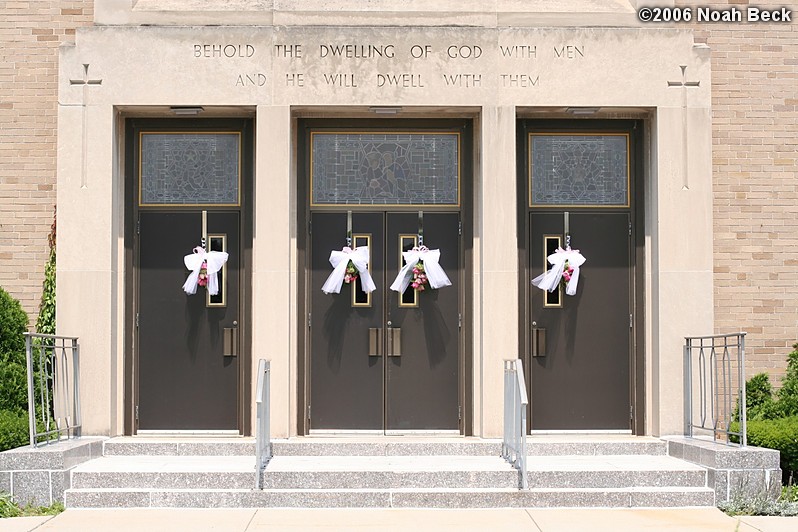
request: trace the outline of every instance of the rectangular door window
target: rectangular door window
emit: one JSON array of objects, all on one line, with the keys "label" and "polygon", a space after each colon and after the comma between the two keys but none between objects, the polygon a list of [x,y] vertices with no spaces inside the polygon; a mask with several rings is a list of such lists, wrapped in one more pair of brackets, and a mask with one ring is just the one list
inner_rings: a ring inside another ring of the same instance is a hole
[{"label": "rectangular door window", "polygon": [[528,139],[529,148],[530,207],[574,207],[579,206],[628,207],[630,187],[629,135],[625,133],[609,134],[546,134],[530,133]]},{"label": "rectangular door window", "polygon": [[190,132],[142,132],[140,133],[139,196],[139,206],[240,206],[241,160],[241,132]]},{"label": "rectangular door window", "polygon": [[460,202],[460,174],[459,157],[460,137],[459,133],[410,132],[406,133],[384,132],[375,133],[313,132],[311,136],[312,151],[311,164],[311,206],[336,205],[420,205],[457,206]]}]

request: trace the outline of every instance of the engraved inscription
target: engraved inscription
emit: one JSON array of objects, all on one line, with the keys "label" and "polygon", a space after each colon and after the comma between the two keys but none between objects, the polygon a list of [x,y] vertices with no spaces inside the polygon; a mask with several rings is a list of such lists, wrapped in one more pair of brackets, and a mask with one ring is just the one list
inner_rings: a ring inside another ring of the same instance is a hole
[{"label": "engraved inscription", "polygon": [[515,45],[509,46],[499,45],[500,51],[503,57],[519,59],[537,59],[537,46],[533,45]]},{"label": "engraved inscription", "polygon": [[447,48],[447,54],[449,58],[476,59],[482,56],[483,52],[482,48],[477,45],[452,45]]},{"label": "engraved inscription", "polygon": [[267,78],[264,74],[260,73],[256,73],[252,74],[239,74],[236,80],[235,85],[237,87],[252,86],[256,86],[261,87],[266,85]]},{"label": "engraved inscription", "polygon": [[254,46],[250,44],[193,44],[193,54],[195,58],[250,58],[254,56],[256,50]]},{"label": "engraved inscription", "polygon": [[343,73],[338,73],[334,74],[323,74],[324,81],[328,86],[347,87],[356,88],[358,86],[355,80],[355,74],[353,73],[341,74]]},{"label": "engraved inscription", "polygon": [[421,74],[402,73],[398,74],[389,73],[383,74],[377,74],[377,86],[379,87],[392,86],[406,88],[425,88]]},{"label": "engraved inscription", "polygon": [[446,87],[460,87],[467,88],[480,87],[482,78],[481,74],[442,74]]},{"label": "engraved inscription", "polygon": [[539,75],[523,74],[500,74],[503,87],[518,88],[530,88],[539,86],[540,81],[539,79]]},{"label": "engraved inscription", "polygon": [[277,57],[296,58],[303,58],[302,44],[275,44],[274,47],[275,54]]},{"label": "engraved inscription", "polygon": [[[516,41],[483,48],[484,44],[451,41],[438,45],[422,42],[327,42],[283,42],[270,45],[273,57],[295,65],[275,72],[272,82],[280,85],[283,75],[286,88],[303,88],[309,85],[326,87],[358,89],[362,87],[385,88],[461,88],[465,89],[489,87],[528,89],[541,86],[540,74],[534,72],[537,68],[530,63],[543,57],[566,61],[577,61],[587,58],[586,44],[577,42],[549,44],[531,43],[521,37]],[[190,48],[193,58],[227,59],[256,57],[258,51],[255,45],[247,43],[211,43],[191,43]],[[497,59],[518,62],[524,62],[524,66],[511,67],[493,77],[478,67],[463,68],[469,72],[451,72],[464,61],[491,62]],[[230,79],[235,87],[263,87],[269,84],[269,76],[257,70],[263,66],[253,62],[250,72],[235,73]],[[404,61],[433,59],[450,65],[450,71],[417,72]],[[329,69],[315,69],[313,63],[321,65],[324,60],[330,63]],[[347,60],[352,62],[345,66],[340,66]],[[373,70],[368,68],[369,62],[375,66]]]},{"label": "engraved inscription", "polygon": [[285,76],[287,86],[304,87],[305,81],[303,73],[286,73]]},{"label": "engraved inscription", "polygon": [[362,44],[321,44],[319,47],[319,57],[324,58],[330,57],[335,58],[339,57],[343,58],[352,59],[395,58],[395,46],[392,44],[384,45]]},{"label": "engraved inscription", "polygon": [[585,49],[584,45],[563,45],[558,47],[556,45],[554,48],[555,57],[557,58],[573,60],[574,59],[580,59],[585,57]]},{"label": "engraved inscription", "polygon": [[410,54],[414,59],[427,58],[432,51],[431,45],[413,45],[410,49]]}]

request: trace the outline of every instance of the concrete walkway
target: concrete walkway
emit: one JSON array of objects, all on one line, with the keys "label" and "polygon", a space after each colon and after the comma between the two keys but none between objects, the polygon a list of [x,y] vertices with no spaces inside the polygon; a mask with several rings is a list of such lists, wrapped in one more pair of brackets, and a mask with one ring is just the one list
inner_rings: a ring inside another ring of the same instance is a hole
[{"label": "concrete walkway", "polygon": [[798,528],[798,517],[748,517],[732,518],[713,508],[694,509],[551,509],[426,510],[404,509],[332,509],[190,509],[92,510],[70,509],[55,517],[37,517],[0,519],[0,532],[52,531],[173,532],[211,530],[241,532],[286,530],[355,531],[487,531],[573,532],[578,531],[604,532],[659,531],[795,532]]}]

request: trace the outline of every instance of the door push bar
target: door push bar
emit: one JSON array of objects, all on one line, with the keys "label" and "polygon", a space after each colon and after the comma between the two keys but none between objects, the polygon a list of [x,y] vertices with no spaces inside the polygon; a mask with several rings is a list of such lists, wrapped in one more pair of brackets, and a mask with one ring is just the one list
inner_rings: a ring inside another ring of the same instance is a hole
[{"label": "door push bar", "polygon": [[382,328],[369,328],[369,349],[368,353],[370,357],[382,357]]},{"label": "door push bar", "polygon": [[238,328],[235,322],[233,328],[223,328],[223,339],[224,357],[237,357],[239,353]]},{"label": "door push bar", "polygon": [[531,353],[532,357],[541,357],[546,356],[546,328],[537,328],[537,324],[534,320],[532,323],[531,336]]},{"label": "door push bar", "polygon": [[401,328],[394,328],[389,325],[388,329],[387,344],[387,357],[399,357],[402,355],[401,350]]},{"label": "door push bar", "polygon": [[[392,357],[397,357],[401,356],[401,328],[393,328],[389,325],[387,331],[387,356]],[[381,357],[383,344],[383,328],[369,328],[369,342],[368,355],[371,357]]]}]

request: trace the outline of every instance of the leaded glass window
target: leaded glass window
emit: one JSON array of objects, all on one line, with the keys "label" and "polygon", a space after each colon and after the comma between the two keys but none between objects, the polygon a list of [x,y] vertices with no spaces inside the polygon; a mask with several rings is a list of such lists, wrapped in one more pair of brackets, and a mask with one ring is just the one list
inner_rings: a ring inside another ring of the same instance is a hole
[{"label": "leaded glass window", "polygon": [[459,133],[337,133],[315,132],[312,136],[311,205],[459,205]]},{"label": "leaded glass window", "polygon": [[206,133],[202,132],[184,133],[166,133],[142,132],[140,143],[140,206],[169,205],[240,205],[240,133],[234,132]]},{"label": "leaded glass window", "polygon": [[583,134],[549,135],[530,134],[530,206],[605,206],[625,207],[629,205],[629,138],[627,134]]}]

